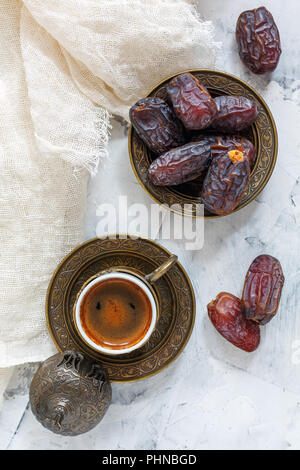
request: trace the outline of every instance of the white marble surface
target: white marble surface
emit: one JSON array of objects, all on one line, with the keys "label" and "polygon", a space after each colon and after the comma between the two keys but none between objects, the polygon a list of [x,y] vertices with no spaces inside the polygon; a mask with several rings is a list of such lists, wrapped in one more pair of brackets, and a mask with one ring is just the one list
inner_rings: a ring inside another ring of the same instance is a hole
[{"label": "white marble surface", "polygon": [[[281,35],[283,53],[278,67],[271,77],[255,77],[239,62],[234,37],[235,21],[240,11],[260,6],[260,2],[245,0],[200,0],[199,5],[202,16],[213,21],[216,28],[216,38],[224,43],[218,59],[217,68],[235,74],[255,86],[270,106],[278,128],[279,140],[278,163],[268,186],[251,205],[234,215],[205,223],[205,245],[199,252],[186,252],[181,242],[157,239],[165,246],[176,253],[192,279],[197,299],[197,316],[193,334],[185,350],[178,360],[160,374],[150,379],[131,384],[113,384],[113,402],[102,423],[88,434],[74,438],[66,438],[52,434],[37,424],[28,406],[28,387],[36,365],[21,366],[17,368],[6,392],[4,406],[0,416],[0,448],[5,449],[300,449],[300,353],[299,286],[300,254],[300,150],[298,137],[300,122],[300,41],[297,18],[300,14],[300,3],[296,0],[265,0],[264,5],[270,9],[276,19]],[[240,296],[244,276],[251,260],[263,252],[272,254],[281,260],[287,278],[277,319],[263,329],[262,343],[258,351],[251,355],[243,353],[224,341],[211,326],[206,315],[206,305],[219,291],[226,290]],[[127,150],[126,127],[114,120],[110,148],[110,159],[90,183],[86,222],[86,239],[95,236],[97,223],[96,208],[99,203],[116,201],[117,196],[127,194],[129,202],[142,202],[149,205],[151,201],[138,184],[130,168]]]}]

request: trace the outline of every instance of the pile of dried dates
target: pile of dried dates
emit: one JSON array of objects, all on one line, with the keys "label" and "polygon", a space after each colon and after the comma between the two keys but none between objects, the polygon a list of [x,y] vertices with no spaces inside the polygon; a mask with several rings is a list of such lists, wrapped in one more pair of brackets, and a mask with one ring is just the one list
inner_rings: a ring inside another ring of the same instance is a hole
[{"label": "pile of dried dates", "polygon": [[[214,99],[196,77],[189,73],[183,73],[173,78],[167,85],[168,102],[156,97],[150,97],[139,100],[130,110],[130,118],[135,131],[153,153],[157,155],[148,170],[148,176],[153,185],[166,186],[177,185],[191,181],[202,176],[201,189],[201,197],[206,211],[219,215],[229,214],[237,207],[248,187],[251,169],[255,163],[256,153],[253,144],[238,133],[251,125],[258,115],[258,106],[255,101],[242,96],[219,96]],[[198,133],[209,128],[209,133]]]},{"label": "pile of dried dates", "polygon": [[252,263],[249,268],[245,279],[242,297],[241,299],[227,292],[222,292],[212,301],[207,305],[208,315],[213,325],[222,336],[237,347],[248,352],[252,352],[257,349],[260,343],[260,325],[264,325],[270,321],[276,315],[281,295],[281,291],[284,283],[284,276],[280,262],[275,258],[269,255],[264,254],[257,257]]},{"label": "pile of dried dates", "polygon": [[[156,157],[148,170],[148,178],[154,185],[163,186],[179,185],[193,180],[199,187],[199,192],[206,211],[218,215],[230,214],[239,204],[248,187],[251,171],[255,163],[256,151],[252,143],[239,133],[253,124],[258,114],[258,105],[254,100],[241,96],[218,96],[213,98],[203,84],[196,77],[189,73],[182,73],[171,80],[167,86],[167,101],[156,97],[150,97],[139,100],[130,110],[130,120],[136,132]],[[281,53],[279,32],[271,14],[264,6],[256,9],[243,12],[238,19],[236,29],[236,38],[241,59],[252,71],[258,74],[273,71],[278,63]]]}]

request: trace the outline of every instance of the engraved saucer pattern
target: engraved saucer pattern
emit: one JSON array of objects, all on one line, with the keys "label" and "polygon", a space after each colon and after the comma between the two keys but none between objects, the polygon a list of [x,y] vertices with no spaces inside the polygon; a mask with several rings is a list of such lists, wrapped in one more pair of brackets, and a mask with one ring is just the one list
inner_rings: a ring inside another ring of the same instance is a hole
[{"label": "engraved saucer pattern", "polygon": [[135,270],[138,274],[143,275],[150,273],[168,259],[170,254],[166,249],[151,240],[126,238],[117,235],[116,238],[93,239],[77,247],[63,260],[54,273],[47,292],[46,309],[46,316],[49,329],[56,346],[60,351],[73,350],[79,351],[102,363],[106,369],[110,380],[123,382],[139,380],[155,374],[170,364],[183,350],[189,338],[193,328],[195,317],[195,299],[192,285],[183,267],[178,262],[161,278],[153,284],[160,306],[160,317],[156,328],[149,340],[142,348],[122,356],[111,356],[105,355],[91,348],[83,342],[74,325],[72,312],[76,297],[82,286],[88,279],[103,270],[116,266],[121,266]]}]

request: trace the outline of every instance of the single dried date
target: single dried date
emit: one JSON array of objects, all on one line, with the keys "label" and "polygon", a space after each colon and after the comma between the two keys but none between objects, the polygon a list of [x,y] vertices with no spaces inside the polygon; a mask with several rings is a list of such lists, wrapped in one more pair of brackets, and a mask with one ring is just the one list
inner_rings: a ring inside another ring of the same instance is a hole
[{"label": "single dried date", "polygon": [[209,317],[212,323],[219,333],[227,340],[237,347],[248,352],[252,352],[257,349],[260,343],[260,329],[258,325],[250,320],[245,319],[242,312],[240,299],[229,293],[223,292],[218,294],[215,300],[210,302],[207,307]]},{"label": "single dried date", "polygon": [[268,72],[272,72],[277,66],[281,53],[280,37],[279,32],[272,15],[264,6],[256,9],[245,11],[238,17],[236,28],[236,38],[240,57],[244,64],[253,72],[257,74],[262,74]]},{"label": "single dried date", "polygon": [[201,173],[207,169],[211,159],[211,151],[209,143],[205,142],[192,142],[183,146],[171,150],[154,160],[150,166],[148,172],[149,178],[153,184],[161,186],[168,185],[178,185],[198,177]]},{"label": "single dried date", "polygon": [[250,126],[255,120],[258,114],[258,106],[255,101],[242,96],[234,96],[225,95],[214,98],[218,111],[211,125],[212,128],[223,132],[235,132],[240,131]]},{"label": "single dried date", "polygon": [[199,81],[196,77],[189,73],[184,73],[173,78],[169,83],[167,87],[167,91],[169,98],[172,102],[175,113],[187,129],[194,130],[200,130],[208,127],[214,118],[217,112],[217,107],[213,99],[207,90]]},{"label": "single dried date", "polygon": [[269,322],[275,315],[277,311],[281,295],[282,288],[284,283],[284,276],[280,262],[275,258],[269,255],[264,254],[257,257],[251,264],[247,273],[244,285],[242,300],[242,307],[245,317],[263,325]]},{"label": "single dried date", "polygon": [[145,143],[150,150],[159,155],[166,152],[170,149],[184,144],[185,142],[184,128],[169,105],[163,100],[157,97],[149,97],[140,100],[131,108],[129,114],[132,125],[139,136]]},{"label": "single dried date", "polygon": [[248,186],[249,182],[250,169],[248,160],[243,153],[237,150],[232,150],[214,158],[211,163],[203,183],[202,194],[202,201],[206,210],[217,215],[225,215],[230,213],[236,208],[243,196]]},{"label": "single dried date", "polygon": [[248,159],[251,169],[254,165],[256,157],[256,153],[254,145],[249,140],[244,137],[236,135],[198,135],[193,138],[193,141],[197,141],[204,140],[210,143],[211,149],[213,159],[222,154],[231,150],[238,150],[244,153],[244,154]]}]

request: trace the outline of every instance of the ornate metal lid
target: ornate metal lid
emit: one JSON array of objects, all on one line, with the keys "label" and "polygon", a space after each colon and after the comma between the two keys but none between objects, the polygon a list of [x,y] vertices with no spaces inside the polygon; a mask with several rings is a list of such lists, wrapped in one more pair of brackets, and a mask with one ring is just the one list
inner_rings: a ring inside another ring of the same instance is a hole
[{"label": "ornate metal lid", "polygon": [[81,353],[73,351],[67,351],[59,353],[49,358],[41,364],[32,381],[30,389],[30,401],[32,412],[40,423],[45,427],[55,433],[64,435],[73,436],[89,431],[101,421],[107,410],[111,401],[111,386],[106,372],[102,365]]},{"label": "ornate metal lid", "polygon": [[[257,155],[255,164],[251,172],[249,185],[240,203],[234,213],[247,205],[256,198],[266,185],[274,169],[277,157],[278,141],[276,126],[270,110],[265,102],[258,92],[248,84],[235,76],[221,71],[200,69],[186,70],[197,78],[214,97],[221,95],[234,95],[243,96],[255,100],[259,107],[259,114],[255,122],[243,133],[255,146]],[[148,169],[153,159],[153,155],[136,133],[132,126],[130,126],[129,135],[129,153],[132,167],[139,183],[144,189],[155,201],[169,209],[182,215],[187,215],[192,217],[203,216],[197,212],[197,204],[201,203],[199,179],[178,186],[155,186],[148,178]],[[158,97],[167,100],[167,92],[166,87],[168,83],[178,73],[165,79],[154,87],[147,96]],[[204,218],[219,218],[224,216],[205,213]],[[196,191],[195,183],[198,188],[198,195]]]}]

